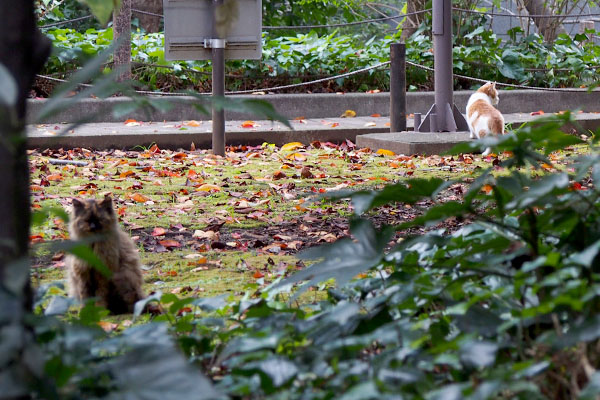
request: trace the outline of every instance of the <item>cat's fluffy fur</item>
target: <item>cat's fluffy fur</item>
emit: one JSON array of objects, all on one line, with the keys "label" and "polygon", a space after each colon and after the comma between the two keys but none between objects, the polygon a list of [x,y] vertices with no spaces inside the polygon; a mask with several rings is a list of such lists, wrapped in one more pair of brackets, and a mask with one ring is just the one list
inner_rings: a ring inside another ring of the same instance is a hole
[{"label": "cat's fluffy fur", "polygon": [[[504,119],[501,113],[494,106],[498,104],[499,100],[499,96],[495,83],[488,82],[480,88],[473,94],[469,98],[466,110],[467,117],[467,121],[470,131],[470,136],[472,139],[476,138],[480,139],[488,135],[500,135],[504,134]],[[491,148],[487,148],[482,155],[487,155],[491,152]]]},{"label": "cat's fluffy fur", "polygon": [[106,307],[112,314],[132,313],[135,302],[145,297],[142,288],[142,276],[137,248],[129,236],[119,226],[117,217],[113,207],[112,198],[108,195],[102,200],[96,200],[92,199],[84,200],[73,199],[73,206],[69,231],[72,240],[78,240],[97,235],[97,240],[93,241],[90,245],[94,253],[106,266],[113,273],[108,279],[84,261],[72,255],[68,256],[66,263],[69,292],[69,296],[82,300],[91,297],[97,297],[99,305]]}]

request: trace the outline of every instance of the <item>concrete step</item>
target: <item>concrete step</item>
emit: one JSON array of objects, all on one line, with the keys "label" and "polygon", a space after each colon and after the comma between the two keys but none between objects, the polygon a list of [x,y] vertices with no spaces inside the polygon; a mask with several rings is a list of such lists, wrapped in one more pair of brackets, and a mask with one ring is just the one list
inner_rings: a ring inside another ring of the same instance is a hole
[{"label": "concrete step", "polygon": [[[360,147],[369,147],[375,150],[381,148],[391,150],[399,154],[430,154],[449,149],[455,144],[469,139],[467,133],[389,133],[389,117],[357,117],[353,118],[319,118],[291,120],[293,131],[279,122],[263,121],[255,121],[252,127],[243,127],[244,120],[226,121],[226,145],[259,145],[265,142],[280,145],[295,141],[308,144],[316,140],[324,142],[341,142],[347,139],[357,143]],[[92,123],[73,127],[68,124],[50,124],[28,125],[27,130],[29,148],[69,148],[80,147],[92,149],[131,149],[137,146],[148,146],[155,142],[160,148],[171,149],[189,149],[192,143],[198,148],[212,148],[212,129],[210,121],[166,121],[164,122],[143,122],[126,124],[121,122]],[[576,114],[577,126],[564,127],[568,131],[575,130],[583,133],[600,128],[600,114],[588,113]],[[516,126],[539,117],[526,114],[506,114],[505,118],[507,123]],[[408,118],[407,123],[409,131],[413,129],[413,118]]]}]

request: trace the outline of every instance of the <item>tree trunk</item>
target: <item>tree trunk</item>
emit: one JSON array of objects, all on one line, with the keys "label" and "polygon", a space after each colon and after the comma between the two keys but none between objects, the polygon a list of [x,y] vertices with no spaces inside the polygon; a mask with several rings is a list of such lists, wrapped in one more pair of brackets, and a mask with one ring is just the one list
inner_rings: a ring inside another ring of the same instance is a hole
[{"label": "tree trunk", "polygon": [[[537,18],[533,17],[532,19],[537,28],[539,33],[547,42],[552,43],[560,33],[566,33],[565,29],[560,18]],[[546,6],[546,0],[522,0],[522,5],[530,15],[552,15],[552,13]]]},{"label": "tree trunk", "polygon": [[[423,14],[416,14],[407,16],[404,22],[402,29],[401,40],[404,41],[415,33],[418,28],[423,20]],[[423,10],[425,8],[426,0],[407,0],[407,13],[409,13]]]},{"label": "tree trunk", "polygon": [[[36,26],[33,0],[1,0],[0,13],[3,17],[3,22],[0,26],[0,62],[12,77],[16,88],[16,98],[14,104],[0,103],[0,207],[0,309],[5,310],[0,316],[0,337],[9,350],[3,355],[0,367],[0,385],[3,389],[0,398],[28,398],[28,393],[23,384],[41,373],[43,365],[34,365],[38,362],[31,356],[35,348],[31,334],[24,321],[24,316],[32,308],[32,295],[29,282],[29,266],[28,257],[30,210],[29,193],[29,170],[27,161],[25,128],[26,101],[30,87],[36,74],[41,68],[49,55],[51,47],[50,41],[40,33]],[[9,79],[0,82],[1,89],[5,94],[10,84]]]},{"label": "tree trunk", "polygon": [[144,14],[134,11],[137,10],[145,11],[154,14],[163,15],[163,4],[162,0],[132,0],[131,6],[134,17],[138,19],[142,28],[149,33],[159,32],[161,27],[161,22],[162,18],[152,15]]},{"label": "tree trunk", "polygon": [[114,52],[114,68],[119,70],[117,80],[121,81],[131,80],[131,0],[122,0],[120,8],[117,13],[116,9],[113,13],[113,30],[114,34],[113,39],[115,41],[121,41]]}]

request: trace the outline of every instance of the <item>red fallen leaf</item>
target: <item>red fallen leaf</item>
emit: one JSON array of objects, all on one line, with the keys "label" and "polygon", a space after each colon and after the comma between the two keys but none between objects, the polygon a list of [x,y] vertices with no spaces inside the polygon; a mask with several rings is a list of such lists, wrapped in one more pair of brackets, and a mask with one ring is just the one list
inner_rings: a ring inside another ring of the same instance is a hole
[{"label": "red fallen leaf", "polygon": [[338,127],[339,125],[339,123],[335,122],[331,124],[332,129],[334,127]]},{"label": "red fallen leaf", "polygon": [[161,152],[161,151],[157,145],[155,144],[153,144],[148,151],[152,154],[157,154]]},{"label": "red fallen leaf", "polygon": [[192,308],[190,307],[183,307],[177,312],[177,316],[180,316],[184,314],[184,313],[188,313],[192,312]]},{"label": "red fallen leaf", "polygon": [[165,239],[167,240],[162,240],[158,243],[167,248],[180,247],[181,247],[181,244],[178,242],[174,240],[170,239]]},{"label": "red fallen leaf", "polygon": [[381,114],[377,113],[373,113],[375,114],[371,114],[371,117],[376,117],[374,118],[381,117]]},{"label": "red fallen leaf", "polygon": [[538,110],[540,111],[535,111],[530,113],[531,116],[542,115],[544,115],[545,114],[543,110]]},{"label": "red fallen leaf", "polygon": [[165,235],[167,231],[164,228],[160,227],[155,227],[152,232],[151,235],[156,237],[157,236],[161,236]]},{"label": "red fallen leaf", "polygon": [[128,119],[124,121],[124,124],[135,123],[138,121],[134,119]]},{"label": "red fallen leaf", "polygon": [[241,124],[241,127],[246,128],[253,128],[258,126],[258,125],[255,121],[249,120],[245,121]]},{"label": "red fallen leaf", "polygon": [[38,235],[30,235],[30,242],[33,243],[37,243],[44,242],[44,239],[42,235],[36,234]]},{"label": "red fallen leaf", "polygon": [[578,182],[574,182],[569,188],[569,190],[574,191],[586,190],[588,189],[584,187]]},{"label": "red fallen leaf", "polygon": [[39,185],[31,185],[30,188],[30,190],[35,192],[36,191],[43,191],[43,187]]},{"label": "red fallen leaf", "polygon": [[255,271],[255,274],[254,272],[253,276],[255,279],[259,279],[264,277],[264,274],[263,273],[259,271]]},{"label": "red fallen leaf", "polygon": [[125,215],[125,212],[127,208],[128,207],[124,206],[120,208],[119,208],[117,212],[117,214],[121,216]]}]

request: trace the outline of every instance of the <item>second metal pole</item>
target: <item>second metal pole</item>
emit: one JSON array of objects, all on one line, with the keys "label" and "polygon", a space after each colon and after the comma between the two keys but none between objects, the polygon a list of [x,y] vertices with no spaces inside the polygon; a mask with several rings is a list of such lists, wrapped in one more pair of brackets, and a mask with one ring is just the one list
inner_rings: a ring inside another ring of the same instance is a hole
[{"label": "second metal pole", "polygon": [[[224,48],[212,48],[212,93],[213,99],[223,99],[225,90],[224,69]],[[223,156],[225,155],[225,118],[223,109],[217,109],[213,103],[212,114],[212,146],[213,154]]]},{"label": "second metal pole", "polygon": [[[222,0],[213,0],[214,14],[213,42],[211,46],[212,66],[212,96],[214,100],[222,101],[225,93],[225,62],[224,58],[225,44],[224,40],[214,40],[221,39],[218,34],[217,19],[217,8],[222,4]],[[225,156],[225,118],[223,108],[217,109],[213,103],[212,114],[212,145],[213,155]]]},{"label": "second metal pole", "polygon": [[404,43],[395,43],[390,45],[390,58],[391,62],[390,69],[390,132],[402,132],[407,130],[406,123],[406,47]]}]

